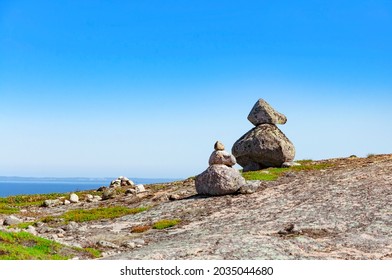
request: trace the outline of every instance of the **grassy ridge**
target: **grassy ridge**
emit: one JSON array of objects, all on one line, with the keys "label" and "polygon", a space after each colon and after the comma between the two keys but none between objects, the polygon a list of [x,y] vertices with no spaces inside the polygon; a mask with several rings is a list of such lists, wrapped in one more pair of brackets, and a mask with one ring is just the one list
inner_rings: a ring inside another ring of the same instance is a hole
[{"label": "grassy ridge", "polygon": [[11,196],[3,198],[0,198],[0,214],[6,214],[6,215],[18,213],[19,212],[21,208],[25,207],[34,206],[38,206],[42,205],[43,202],[48,199],[55,199],[62,196],[65,196],[65,194],[56,193],[53,193],[49,194],[43,194],[27,195],[23,195]]},{"label": "grassy ridge", "polygon": [[4,232],[0,231],[0,260],[63,260],[72,258],[81,254],[89,258],[95,258],[100,256],[100,252],[98,250],[91,248],[84,249],[66,246],[59,243],[35,236],[26,232]]},{"label": "grassy ridge", "polygon": [[73,221],[78,222],[83,222],[104,219],[111,219],[127,215],[134,214],[148,210],[149,208],[147,207],[129,208],[121,206],[115,206],[111,207],[102,208],[86,209],[78,209],[69,211],[58,217],[63,218],[65,222]]}]

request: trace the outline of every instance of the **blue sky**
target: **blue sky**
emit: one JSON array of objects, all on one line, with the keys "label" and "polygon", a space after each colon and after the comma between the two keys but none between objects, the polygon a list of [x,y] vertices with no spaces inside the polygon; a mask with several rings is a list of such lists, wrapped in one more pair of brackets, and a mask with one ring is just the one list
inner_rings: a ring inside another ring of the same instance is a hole
[{"label": "blue sky", "polygon": [[297,151],[295,159],[318,159],[392,152],[392,54],[392,1],[386,1],[148,1],[0,1],[0,175],[35,176],[71,176],[190,177],[206,169],[215,140],[221,140],[229,151],[235,141],[253,126],[246,117],[258,98],[263,98],[289,119],[280,129],[293,141]]}]

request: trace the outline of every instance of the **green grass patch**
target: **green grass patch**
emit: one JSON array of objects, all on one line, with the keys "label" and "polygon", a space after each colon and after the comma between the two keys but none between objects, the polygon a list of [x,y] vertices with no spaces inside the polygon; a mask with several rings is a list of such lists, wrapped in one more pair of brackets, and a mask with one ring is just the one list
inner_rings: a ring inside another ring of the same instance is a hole
[{"label": "green grass patch", "polygon": [[304,164],[300,166],[294,166],[288,169],[288,171],[303,171],[320,170],[329,168],[333,166],[333,164],[327,163],[320,163],[318,164]]},{"label": "green grass patch", "polygon": [[77,255],[82,254],[91,258],[98,256],[89,250],[79,249],[63,245],[59,243],[35,236],[26,232],[13,233],[0,231],[0,260],[62,260],[69,259]]},{"label": "green grass patch", "polygon": [[[0,214],[6,214],[6,215],[18,213],[21,208],[33,206],[42,206],[45,200],[53,200],[62,197],[68,198],[70,193],[51,193],[49,194],[43,194],[21,195],[11,196],[3,198],[0,197]],[[85,191],[75,192],[82,201],[87,194],[99,195],[102,192],[97,192],[93,190],[91,191]],[[118,190],[118,192],[126,192],[122,190]]]},{"label": "green grass patch", "polygon": [[161,220],[154,223],[152,227],[155,229],[163,229],[175,226],[176,225],[182,221],[179,219],[168,220],[164,219],[166,220]]},{"label": "green grass patch", "polygon": [[272,181],[276,180],[282,173],[287,171],[287,168],[268,168],[270,169],[255,171],[243,172],[242,175],[246,180],[255,180]]},{"label": "green grass patch", "polygon": [[45,200],[58,198],[62,196],[66,196],[66,194],[54,193],[50,194],[43,194],[27,195],[23,195],[11,196],[3,198],[0,198],[0,205],[2,204],[13,205],[17,207],[38,206],[42,204]]},{"label": "green grass patch", "polygon": [[11,207],[5,204],[1,204],[0,202],[0,214],[10,215],[12,214],[19,213],[20,209],[15,207]]},{"label": "green grass patch", "polygon": [[149,207],[129,208],[121,206],[116,206],[112,207],[103,208],[85,209],[78,209],[69,211],[58,217],[63,218],[66,223],[71,221],[80,222],[84,222],[103,219],[111,219],[131,214],[134,214],[145,211],[149,209]]},{"label": "green grass patch", "polygon": [[50,199],[55,199],[62,196],[66,196],[66,194],[54,193],[50,194],[45,194],[27,195],[23,195],[11,196],[3,198],[0,198],[0,214],[14,214],[19,212],[21,208],[25,207],[34,206],[38,206],[42,205],[45,200]]},{"label": "green grass patch", "polygon": [[85,251],[89,253],[93,258],[97,258],[101,257],[101,251],[98,250],[94,248],[77,248],[81,251]]},{"label": "green grass patch", "polygon": [[293,172],[317,170],[326,169],[333,166],[332,164],[326,163],[312,164],[313,161],[310,160],[300,161],[301,165],[299,166],[295,166],[288,168],[270,168],[262,170],[256,171],[242,172],[242,176],[247,180],[253,180],[272,181],[276,180],[283,174],[287,172]]},{"label": "green grass patch", "polygon": [[13,225],[9,227],[14,228],[26,229],[29,227],[27,226],[33,225],[36,223],[34,222],[24,222],[14,225]]}]

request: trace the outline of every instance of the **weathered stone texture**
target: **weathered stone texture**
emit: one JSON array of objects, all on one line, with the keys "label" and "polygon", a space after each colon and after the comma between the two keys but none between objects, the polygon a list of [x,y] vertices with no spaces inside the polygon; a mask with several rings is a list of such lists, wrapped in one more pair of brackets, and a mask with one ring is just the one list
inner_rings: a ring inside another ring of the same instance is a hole
[{"label": "weathered stone texture", "polygon": [[241,175],[238,170],[232,168],[225,165],[211,165],[208,169],[196,177],[195,183],[197,194],[214,195],[223,195],[230,194],[234,193],[239,190],[241,186],[245,184],[245,179]]},{"label": "weathered stone texture", "polygon": [[244,169],[244,171],[251,171],[271,167],[281,167],[284,162],[289,162],[293,160],[295,155],[295,149],[292,143],[279,128],[271,124],[261,124],[248,132],[235,142],[232,149],[232,152],[238,162]]},{"label": "weathered stone texture", "polygon": [[261,99],[259,99],[255,104],[252,109],[248,116],[248,120],[254,125],[256,126],[258,125],[267,123],[268,124],[284,124],[288,121],[287,120],[286,116],[278,112],[271,107],[265,100]]}]

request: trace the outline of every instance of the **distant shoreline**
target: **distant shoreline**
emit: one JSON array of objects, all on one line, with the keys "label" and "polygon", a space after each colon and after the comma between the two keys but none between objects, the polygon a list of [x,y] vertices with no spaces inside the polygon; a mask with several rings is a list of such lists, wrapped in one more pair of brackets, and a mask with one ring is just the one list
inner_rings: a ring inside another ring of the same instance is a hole
[{"label": "distant shoreline", "polygon": [[[12,176],[0,176],[0,182],[4,182],[31,181],[51,181],[72,182],[83,181],[81,182],[90,181],[111,181],[117,178],[115,177],[32,177]],[[138,178],[128,177],[132,180],[137,181],[152,181],[150,180],[156,181],[169,182],[179,180],[183,180],[183,178]]]},{"label": "distant shoreline", "polygon": [[[87,190],[93,190],[103,186],[109,186],[111,181],[116,178],[85,178],[81,177],[71,178],[66,178],[44,177],[45,178],[34,177],[0,176],[0,197],[14,196],[19,195],[44,194],[53,193],[64,193]],[[174,182],[172,181],[181,180],[182,179],[164,178],[131,178],[137,184],[148,184]]]}]

